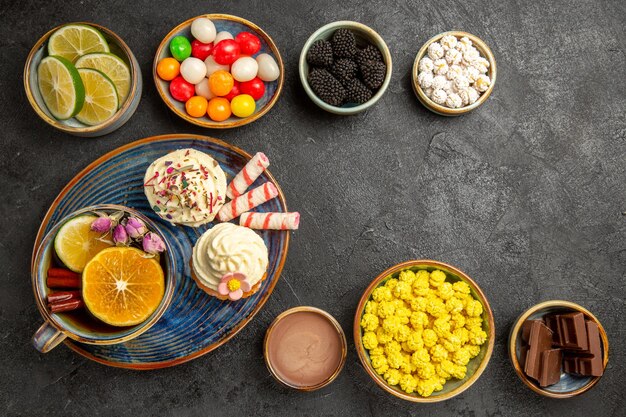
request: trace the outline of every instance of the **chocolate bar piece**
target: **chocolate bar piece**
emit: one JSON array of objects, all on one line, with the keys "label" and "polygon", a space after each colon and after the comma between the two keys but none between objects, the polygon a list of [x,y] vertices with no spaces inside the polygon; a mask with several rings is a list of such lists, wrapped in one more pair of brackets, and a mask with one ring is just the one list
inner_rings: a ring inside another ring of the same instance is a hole
[{"label": "chocolate bar piece", "polygon": [[541,361],[541,375],[538,381],[541,387],[546,387],[559,382],[561,375],[561,367],[563,359],[562,349],[550,349],[542,352]]},{"label": "chocolate bar piece", "polygon": [[526,359],[524,369],[526,375],[538,381],[541,379],[542,357],[543,352],[551,349],[553,337],[552,332],[541,320],[531,320],[528,342],[528,351],[526,355]]},{"label": "chocolate bar piece", "polygon": [[553,331],[554,339],[554,346],[569,350],[587,350],[588,346],[584,315],[579,312],[574,313],[549,315],[545,317],[546,325]]},{"label": "chocolate bar piece", "polygon": [[573,352],[567,354],[564,361],[564,368],[566,372],[573,373],[585,376],[602,376],[604,369],[603,365],[601,340],[598,325],[591,321],[585,321],[588,350]]}]

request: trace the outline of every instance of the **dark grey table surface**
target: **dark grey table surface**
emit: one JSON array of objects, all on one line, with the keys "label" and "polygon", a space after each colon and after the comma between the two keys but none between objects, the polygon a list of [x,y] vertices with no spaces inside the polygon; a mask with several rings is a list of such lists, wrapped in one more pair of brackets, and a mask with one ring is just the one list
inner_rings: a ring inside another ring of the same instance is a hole
[{"label": "dark grey table surface", "polygon": [[[3,272],[0,287],[0,416],[201,416],[214,415],[321,416],[351,415],[570,416],[624,416],[625,341],[626,201],[626,2],[616,1],[485,2],[479,1],[253,1],[247,2],[87,1],[75,2],[3,1],[0,10],[1,188],[0,253]],[[39,223],[56,194],[82,168],[104,153],[141,137],[182,132],[216,136],[251,152],[264,151],[272,160],[272,170],[286,194],[289,207],[302,213],[301,229],[294,233],[286,266],[277,287],[262,311],[233,340],[210,354],[174,368],[145,372],[109,368],[85,359],[62,346],[43,356],[31,347],[30,337],[42,321],[33,301],[29,272],[30,253]],[[448,262],[467,272],[483,287],[495,314],[497,339],[491,363],[476,384],[457,398],[435,405],[416,405],[393,398],[379,389],[364,372],[354,351],[351,333],[354,310],[364,288],[378,273],[397,262],[414,258],[431,258]],[[192,126],[170,112],[158,97],[150,75],[153,55],[162,37],[180,21],[207,12],[225,12],[253,20],[274,38],[286,63],[286,80],[283,95],[269,114],[251,125],[229,131],[211,131]],[[115,133],[97,139],[80,139],[57,132],[38,119],[25,98],[22,81],[23,64],[31,46],[50,27],[77,20],[93,21],[114,30],[128,43],[141,64],[145,84],[139,109],[129,122]],[[562,401],[540,398],[522,385],[507,358],[506,343],[511,322],[530,305],[548,299],[566,299],[585,305],[601,319],[611,342],[610,362],[604,377],[594,389],[581,397]],[[308,36],[322,24],[345,19],[360,21],[380,32],[392,51],[394,71],[388,91],[375,108],[354,117],[337,117],[319,110],[305,95],[296,72],[300,50]],[[431,36],[455,28],[476,34],[490,45],[497,59],[499,72],[494,94],[480,109],[460,118],[444,118],[428,112],[418,101],[410,88],[410,70],[417,50]],[[279,387],[269,375],[262,360],[262,339],[269,322],[282,311],[297,305],[315,305],[335,315],[349,335],[349,355],[344,371],[332,385],[313,393],[297,393]]]}]

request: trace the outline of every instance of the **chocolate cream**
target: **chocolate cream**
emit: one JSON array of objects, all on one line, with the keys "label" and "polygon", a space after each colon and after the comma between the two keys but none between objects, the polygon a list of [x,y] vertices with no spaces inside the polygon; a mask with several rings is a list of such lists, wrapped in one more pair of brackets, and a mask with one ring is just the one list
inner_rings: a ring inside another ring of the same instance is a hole
[{"label": "chocolate cream", "polygon": [[280,379],[290,385],[300,387],[309,387],[317,385],[326,381],[334,374],[341,365],[342,357],[342,340],[339,331],[327,318],[318,313],[306,311],[298,311],[283,317],[276,324],[271,332],[267,342],[267,357],[274,371]]}]

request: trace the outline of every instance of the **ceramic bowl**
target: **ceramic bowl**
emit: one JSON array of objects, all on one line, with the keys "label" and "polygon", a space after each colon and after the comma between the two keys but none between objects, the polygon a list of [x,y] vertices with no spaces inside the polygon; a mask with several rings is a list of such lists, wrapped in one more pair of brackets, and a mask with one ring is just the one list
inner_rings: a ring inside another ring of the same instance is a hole
[{"label": "ceramic bowl", "polygon": [[[497,70],[495,57],[486,43],[476,36],[466,32],[458,31],[449,31],[437,35],[428,40],[421,48],[417,54],[412,70],[412,83],[413,89],[419,100],[426,108],[440,115],[447,116],[457,116],[468,113],[482,105],[488,98],[493,90],[496,82]],[[476,102],[470,105],[464,107],[453,109],[436,103],[427,96],[419,85],[418,80],[419,61],[427,54],[428,47],[431,43],[436,42],[446,35],[452,35],[458,38],[468,37],[480,53],[482,57],[486,58],[490,64],[488,71],[488,75],[491,80],[491,84],[487,90],[483,92]]]},{"label": "ceramic bowl", "polygon": [[[493,314],[488,301],[481,289],[468,275],[456,268],[445,263],[431,260],[410,260],[391,267],[379,274],[369,285],[364,292],[357,307],[353,326],[355,345],[359,358],[366,371],[376,384],[389,393],[404,400],[420,403],[430,403],[444,401],[461,394],[477,381],[485,369],[491,357],[495,340],[495,327]],[[446,282],[453,282],[462,281],[467,283],[471,290],[471,295],[482,303],[483,307],[482,317],[483,321],[483,329],[487,334],[487,340],[481,347],[480,353],[468,363],[466,376],[462,380],[450,379],[439,392],[434,392],[430,397],[423,397],[416,393],[408,394],[403,391],[397,386],[391,386],[372,367],[369,355],[362,342],[363,331],[360,325],[366,302],[370,299],[373,290],[391,278],[397,278],[400,272],[408,269],[413,271],[424,270],[431,272],[437,269],[443,271],[446,275]]]},{"label": "ceramic bowl", "polygon": [[[34,294],[38,308],[44,320],[43,324],[33,338],[33,343],[36,349],[44,353],[52,349],[66,338],[72,339],[78,342],[99,345],[108,345],[120,343],[130,340],[144,333],[159,320],[170,304],[175,286],[176,262],[170,245],[159,227],[144,215],[131,208],[115,205],[96,205],[73,212],[58,222],[46,235],[36,249],[32,264],[31,275]],[[47,272],[55,256],[54,251],[54,240],[59,229],[68,221],[82,214],[93,214],[97,212],[111,213],[122,211],[142,220],[150,231],[155,233],[165,242],[166,250],[161,256],[161,263],[163,267],[165,280],[165,289],[163,298],[154,313],[144,322],[134,326],[122,327],[116,327],[108,325],[94,318],[84,309],[63,313],[51,314],[46,305],[46,297],[51,291],[46,284]]]},{"label": "ceramic bowl", "polygon": [[[242,126],[250,123],[262,117],[273,107],[281,94],[284,82],[284,64],[278,48],[270,36],[254,23],[240,17],[224,14],[207,14],[194,17],[183,22],[170,31],[164,38],[157,49],[153,65],[153,77],[158,93],[169,109],[173,111],[176,115],[189,122],[205,128],[224,129]],[[186,36],[189,40],[193,40],[191,33],[191,23],[199,17],[205,17],[211,20],[215,25],[217,32],[228,31],[234,36],[243,31],[247,31],[256,35],[261,40],[261,49],[259,53],[267,53],[274,58],[280,70],[280,77],[275,81],[265,83],[266,90],[264,96],[256,101],[256,110],[252,115],[245,118],[233,116],[221,122],[214,121],[206,116],[198,118],[189,116],[185,109],[185,103],[175,100],[171,95],[169,89],[170,82],[160,79],[157,74],[157,65],[160,60],[170,56],[169,45],[173,38],[180,35]]]},{"label": "ceramic bowl", "polygon": [[523,370],[523,366],[520,361],[521,353],[521,333],[523,323],[527,320],[542,319],[545,315],[559,313],[582,312],[587,320],[591,320],[598,325],[602,343],[603,353],[603,365],[606,370],[609,357],[609,344],[606,332],[597,318],[585,308],[575,303],[559,300],[553,300],[540,303],[530,308],[520,315],[511,328],[508,343],[510,359],[517,374],[524,384],[535,392],[543,396],[559,399],[574,397],[587,391],[597,384],[601,377],[583,376],[572,375],[562,372],[559,382],[547,387],[540,387],[537,382],[526,375]]},{"label": "ceramic bowl", "polygon": [[[352,115],[363,111],[374,105],[384,94],[389,84],[392,73],[392,60],[390,52],[385,42],[379,34],[369,27],[360,23],[351,21],[337,21],[321,27],[310,36],[304,45],[301,52],[299,62],[299,73],[302,84],[307,94],[314,103],[321,108],[331,113],[342,115]],[[380,51],[387,67],[384,81],[382,85],[369,101],[362,104],[345,104],[340,107],[333,106],[321,100],[313,91],[308,83],[309,65],[306,59],[307,52],[313,43],[321,39],[325,40],[329,40],[335,31],[342,28],[351,30],[354,33],[357,40],[357,46],[361,48],[369,44],[376,46]]]},{"label": "ceramic bowl", "polygon": [[[269,371],[276,381],[285,387],[294,389],[300,391],[308,392],[320,389],[328,385],[334,381],[341,372],[345,364],[347,353],[347,343],[344,331],[341,326],[333,316],[321,309],[308,306],[298,306],[285,311],[275,318],[268,328],[264,340],[263,346],[265,363]],[[275,370],[270,357],[268,346],[268,342],[274,329],[280,321],[289,315],[297,312],[308,312],[320,315],[330,322],[337,331],[340,337],[342,353],[339,365],[335,371],[324,381],[318,384],[311,386],[307,386],[295,385],[283,379],[279,373]]]},{"label": "ceramic bowl", "polygon": [[122,59],[129,67],[131,74],[131,84],[129,94],[127,98],[115,115],[103,123],[93,126],[86,125],[73,118],[61,121],[54,118],[46,107],[38,87],[37,68],[40,62],[47,54],[47,41],[54,32],[65,24],[53,28],[38,40],[31,50],[27,58],[23,73],[25,91],[29,102],[36,113],[46,123],[59,130],[72,135],[86,137],[94,137],[109,134],[122,126],[129,120],[136,110],[141,98],[142,88],[142,78],[139,63],[130,49],[122,39],[112,31],[100,25],[88,22],[74,22],[68,24],[82,24],[91,26],[97,29],[102,33],[109,44],[111,51]]}]

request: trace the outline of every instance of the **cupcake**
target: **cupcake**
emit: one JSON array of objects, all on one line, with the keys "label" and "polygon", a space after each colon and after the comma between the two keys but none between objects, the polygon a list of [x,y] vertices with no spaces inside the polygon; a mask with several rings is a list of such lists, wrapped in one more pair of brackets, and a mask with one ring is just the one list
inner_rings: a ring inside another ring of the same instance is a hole
[{"label": "cupcake", "polygon": [[191,263],[192,269],[192,276],[198,285],[207,293],[223,300],[229,299],[233,301],[251,296],[259,289],[261,282],[265,279],[268,265],[268,250],[262,238],[251,229],[230,223],[221,223],[206,231],[198,240],[194,246]]},{"label": "cupcake", "polygon": [[192,149],[181,149],[170,153],[154,161],[147,169],[144,180],[144,192],[152,208],[161,218],[174,224],[196,227],[212,221],[215,217],[224,203],[226,192],[226,177],[218,162],[205,153]]}]

